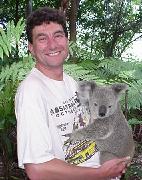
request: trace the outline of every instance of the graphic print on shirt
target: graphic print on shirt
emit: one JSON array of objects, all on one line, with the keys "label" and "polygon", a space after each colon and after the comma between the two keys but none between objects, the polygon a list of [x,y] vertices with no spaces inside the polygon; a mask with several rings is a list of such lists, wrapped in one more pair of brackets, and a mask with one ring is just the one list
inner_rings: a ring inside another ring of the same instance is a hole
[{"label": "graphic print on shirt", "polygon": [[53,116],[58,122],[60,118],[61,119],[65,119],[66,115],[68,115],[72,117],[72,119],[70,122],[62,121],[58,124],[57,122],[57,128],[59,132],[62,137],[64,144],[63,149],[65,154],[65,158],[66,162],[77,165],[86,161],[92,157],[98,150],[96,145],[95,142],[88,140],[81,141],[77,141],[73,144],[70,143],[69,138],[70,133],[72,133],[72,131],[77,129],[82,128],[88,124],[90,118],[88,109],[85,108],[87,107],[82,107],[77,96],[77,91],[74,96],[69,99],[68,99],[62,103],[63,104],[59,106],[51,109],[50,112],[51,116]]},{"label": "graphic print on shirt", "polygon": [[68,147],[67,144],[66,145],[67,146],[65,160],[68,162],[68,163],[77,165],[86,161],[92,157],[98,150],[98,149],[95,142],[87,140],[83,140],[85,141],[77,141],[73,144],[68,144]]},{"label": "graphic print on shirt", "polygon": [[[84,139],[86,140],[80,141],[76,141],[75,143],[71,143],[71,142],[67,140],[64,145],[65,157],[65,159],[68,163],[77,165],[86,161],[92,157],[98,150],[98,149],[95,142],[88,140]],[[89,113],[90,113],[88,109],[85,109],[87,108],[83,106],[79,106],[76,113],[78,114],[74,120],[73,126],[73,130],[77,130],[78,128],[82,128],[88,124],[90,117]]]},{"label": "graphic print on shirt", "polygon": [[71,98],[64,101],[63,101],[62,105],[58,106],[53,109],[50,109],[50,112],[51,116],[57,117],[59,118],[67,114],[71,114],[75,112],[77,107],[80,103],[79,104],[79,99],[77,97],[77,93],[76,91],[75,96],[71,97]]}]

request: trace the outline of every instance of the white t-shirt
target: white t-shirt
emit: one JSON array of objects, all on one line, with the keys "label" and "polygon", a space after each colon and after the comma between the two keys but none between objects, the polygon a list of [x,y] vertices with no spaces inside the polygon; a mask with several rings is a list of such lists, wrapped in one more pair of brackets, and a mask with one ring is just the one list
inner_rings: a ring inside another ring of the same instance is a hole
[{"label": "white t-shirt", "polygon": [[63,76],[63,81],[58,81],[51,79],[47,77],[34,67],[32,70],[22,83],[20,85],[17,91],[15,98],[15,110],[17,121],[17,139],[18,155],[19,167],[24,168],[24,163],[41,163],[57,158],[65,161],[69,163],[81,166],[92,167],[97,167],[99,164],[99,153],[96,146],[95,142],[91,142],[87,140],[75,142],[74,144],[71,144],[67,141],[70,133],[74,130],[82,127],[86,125],[89,120],[89,115],[83,109],[80,105],[79,101],[77,97],[77,83],[69,76],[64,73]]}]

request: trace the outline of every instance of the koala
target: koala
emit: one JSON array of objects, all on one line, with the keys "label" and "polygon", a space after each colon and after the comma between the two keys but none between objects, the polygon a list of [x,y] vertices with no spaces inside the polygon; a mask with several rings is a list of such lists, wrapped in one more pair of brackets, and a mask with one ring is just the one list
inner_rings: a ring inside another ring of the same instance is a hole
[{"label": "koala", "polygon": [[128,124],[128,123],[124,116],[120,106],[119,101],[121,94],[127,89],[127,85],[122,83],[115,84],[106,86],[102,86],[98,85],[94,82],[81,81],[79,84],[79,89],[78,94],[81,104],[87,106],[90,110],[90,120],[89,124],[85,127],[79,130],[73,132],[70,138],[71,141],[87,139],[95,141],[97,145],[100,152],[100,164],[102,164],[106,161],[115,158],[119,158],[128,156],[132,159],[134,152],[135,147],[133,139],[132,131]]}]

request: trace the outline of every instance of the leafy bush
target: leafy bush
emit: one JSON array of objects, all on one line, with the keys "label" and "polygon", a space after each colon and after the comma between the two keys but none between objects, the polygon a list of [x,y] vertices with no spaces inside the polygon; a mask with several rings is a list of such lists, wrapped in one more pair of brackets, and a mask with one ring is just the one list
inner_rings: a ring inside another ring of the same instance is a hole
[{"label": "leafy bush", "polygon": [[[20,62],[17,66],[19,65],[18,69],[18,73],[14,70],[16,70],[16,64],[17,63],[13,63],[14,61],[11,61],[13,57],[13,51],[16,47],[23,32],[24,27],[24,23],[22,19],[17,23],[16,27],[13,21],[8,23],[5,30],[1,28],[0,29],[0,158],[2,162],[3,169],[2,170],[4,178],[5,179],[12,179],[11,175],[12,169],[12,165],[15,157],[16,149],[16,130],[15,132],[16,120],[14,110],[14,100],[15,92],[20,80],[22,79],[22,70],[20,73],[20,64],[24,62]],[[15,133],[13,138],[12,133]],[[13,64],[10,66],[11,62]]]}]

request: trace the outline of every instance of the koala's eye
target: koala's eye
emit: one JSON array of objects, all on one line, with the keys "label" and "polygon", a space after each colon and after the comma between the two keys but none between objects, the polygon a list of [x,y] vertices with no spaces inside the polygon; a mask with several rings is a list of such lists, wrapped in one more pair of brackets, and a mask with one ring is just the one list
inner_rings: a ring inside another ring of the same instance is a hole
[{"label": "koala's eye", "polygon": [[97,103],[94,103],[94,106],[97,106]]},{"label": "koala's eye", "polygon": [[113,106],[110,105],[107,107],[111,108]]}]

